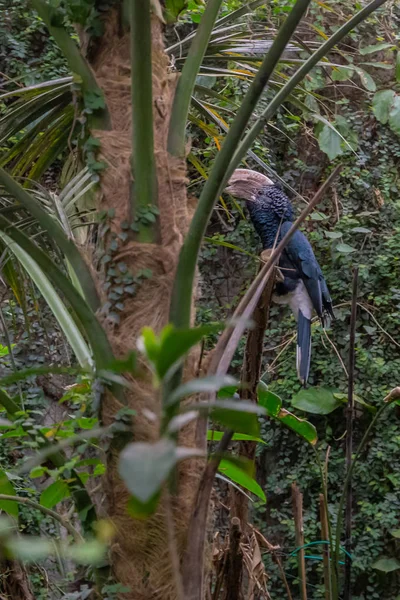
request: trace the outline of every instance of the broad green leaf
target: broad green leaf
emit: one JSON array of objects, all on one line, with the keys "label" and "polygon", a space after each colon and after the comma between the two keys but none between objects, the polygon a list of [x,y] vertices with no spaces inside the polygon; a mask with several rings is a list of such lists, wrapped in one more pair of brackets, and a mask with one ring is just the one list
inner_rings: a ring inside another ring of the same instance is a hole
[{"label": "broad green leaf", "polygon": [[400,135],[400,96],[395,95],[391,108],[389,116],[389,126],[396,134]]},{"label": "broad green leaf", "polygon": [[364,55],[371,54],[377,52],[391,48],[392,48],[393,50],[394,46],[392,43],[388,43],[384,42],[385,43],[381,43],[374,45],[369,45],[359,49],[359,54]]},{"label": "broad green leaf", "polygon": [[330,160],[333,160],[342,154],[341,142],[342,142],[341,136],[329,126],[325,124],[322,129],[318,137],[318,142],[321,150],[327,154]]},{"label": "broad green leaf", "polygon": [[266,497],[264,492],[258,483],[249,474],[244,471],[237,465],[229,461],[225,460],[221,460],[218,470],[225,476],[241,486],[245,489],[253,493],[258,497],[264,502],[266,502]]},{"label": "broad green leaf", "polygon": [[140,520],[145,520],[155,512],[157,508],[160,499],[161,493],[157,492],[151,499],[146,502],[142,502],[135,497],[131,497],[128,501],[127,510],[131,517]]},{"label": "broad green leaf", "polygon": [[284,409],[281,409],[278,418],[279,421],[302,437],[308,442],[314,446],[318,440],[317,432],[315,427],[310,423],[304,419],[301,419],[295,415]]},{"label": "broad green leaf", "polygon": [[218,390],[217,394],[217,398],[222,399],[235,397],[239,388],[239,384],[235,384],[237,385],[225,385]]},{"label": "broad green leaf", "polygon": [[312,387],[300,390],[292,399],[291,403],[294,407],[309,413],[323,415],[329,414],[339,407],[343,405],[343,401],[335,396],[334,390],[320,387]]},{"label": "broad green leaf", "polygon": [[[263,440],[261,438],[245,434],[235,433],[232,438],[232,441],[251,441],[259,443],[265,444],[267,443]],[[207,441],[220,441],[224,434],[224,432],[212,430],[207,430]]]},{"label": "broad green leaf", "polygon": [[54,542],[51,540],[47,540],[43,537],[27,536],[22,536],[20,537],[13,537],[9,540],[7,540],[7,553],[11,559],[11,557],[26,563],[39,561],[48,558],[56,553],[56,548]]},{"label": "broad green leaf", "polygon": [[346,67],[342,66],[344,67],[337,67],[333,69],[331,73],[331,77],[333,81],[345,81],[351,78],[354,72],[354,68],[352,67]]},{"label": "broad green leaf", "polygon": [[154,444],[142,442],[128,444],[120,455],[119,468],[119,473],[132,495],[144,505],[159,492],[161,487],[168,477],[177,461],[176,448],[175,444],[171,439],[163,438]]},{"label": "broad green leaf", "polygon": [[268,416],[278,418],[282,405],[282,401],[279,396],[269,391],[262,386],[259,385],[257,389],[258,399],[259,404],[265,408],[267,412]]},{"label": "broad green leaf", "polygon": [[361,82],[365,89],[372,92],[376,91],[376,84],[374,80],[370,74],[364,70],[359,67],[356,67],[356,71],[358,74],[360,78]]},{"label": "broad green leaf", "polygon": [[371,232],[371,230],[363,227],[355,227],[354,229],[353,227],[351,231],[355,233],[370,234]]},{"label": "broad green leaf", "polygon": [[326,237],[332,239],[338,239],[342,237],[343,236],[342,232],[330,231],[326,231],[324,232]]},{"label": "broad green leaf", "polygon": [[183,409],[185,411],[196,410],[202,413],[209,414],[212,419],[222,425],[239,433],[244,433],[252,436],[259,437],[259,428],[258,415],[265,415],[266,412],[264,408],[249,401],[233,400],[218,400],[214,402],[193,404]]},{"label": "broad green leaf", "polygon": [[91,565],[102,564],[106,556],[107,546],[103,543],[96,539],[95,539],[84,542],[86,543],[75,544],[65,547],[65,556],[79,564],[86,565]]},{"label": "broad green leaf", "polygon": [[356,251],[357,250],[353,247],[345,243],[341,243],[336,246],[336,250],[339,252],[347,254],[351,253]]},{"label": "broad green leaf", "polygon": [[400,561],[395,558],[388,558],[384,557],[380,559],[373,563],[372,568],[382,572],[387,573],[395,571],[399,569],[400,569]]},{"label": "broad green leaf", "polygon": [[226,390],[234,389],[233,393],[228,394],[231,398],[238,386],[237,380],[230,376],[210,376],[208,377],[200,378],[192,380],[181,385],[173,392],[168,400],[167,405],[173,405],[183,398],[198,393],[208,393],[217,392],[222,388]]},{"label": "broad green leaf", "polygon": [[372,109],[378,121],[385,125],[389,120],[390,113],[396,94],[393,90],[388,89],[379,91],[374,95],[372,103]]},{"label": "broad green leaf", "polygon": [[70,496],[70,490],[66,482],[62,480],[58,480],[49,485],[42,493],[40,497],[40,504],[48,509],[53,507],[66,498]]},{"label": "broad green leaf", "polygon": [[396,529],[398,530],[392,530],[390,531],[391,535],[397,539],[400,539],[400,529]]},{"label": "broad green leaf", "polygon": [[157,376],[161,380],[165,377],[170,368],[183,359],[192,347],[196,345],[206,336],[221,330],[224,326],[219,323],[188,329],[176,329],[172,325],[168,325],[164,328],[159,337],[157,337],[153,330],[147,327],[143,329],[139,344],[146,354],[148,359],[153,363]]},{"label": "broad green leaf", "polygon": [[[0,470],[0,494],[8,495],[12,496],[16,496],[16,493],[12,484],[9,480],[4,470]],[[2,500],[0,502],[0,509],[9,515],[18,520],[18,515],[19,511],[17,502]]]},{"label": "broad green leaf", "polygon": [[269,416],[281,422],[286,426],[294,431],[307,441],[313,445],[317,442],[317,433],[315,427],[307,421],[299,418],[288,411],[282,408],[282,401],[277,395],[267,390],[263,385],[259,385],[257,391],[259,404],[265,407]]},{"label": "broad green leaf", "polygon": [[396,81],[399,82],[400,82],[400,53],[398,50],[396,57],[396,64],[395,71]]}]

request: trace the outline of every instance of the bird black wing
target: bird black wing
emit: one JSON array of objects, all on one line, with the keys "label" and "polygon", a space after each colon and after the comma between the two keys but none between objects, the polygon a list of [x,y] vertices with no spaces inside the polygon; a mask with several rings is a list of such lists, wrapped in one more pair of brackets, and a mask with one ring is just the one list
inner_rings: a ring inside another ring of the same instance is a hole
[{"label": "bird black wing", "polygon": [[[313,304],[314,308],[324,325],[324,317],[327,313],[330,317],[334,317],[332,302],[327,285],[320,267],[309,242],[303,233],[297,230],[287,245],[284,251],[302,279]],[[292,222],[284,222],[281,227],[281,238],[285,235],[292,225]]]}]

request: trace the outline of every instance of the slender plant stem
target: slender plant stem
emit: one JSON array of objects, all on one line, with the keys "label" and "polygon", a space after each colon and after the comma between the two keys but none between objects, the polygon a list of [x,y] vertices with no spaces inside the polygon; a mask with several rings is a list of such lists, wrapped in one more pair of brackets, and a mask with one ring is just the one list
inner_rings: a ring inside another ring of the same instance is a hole
[{"label": "slender plant stem", "polygon": [[171,155],[184,157],[185,153],[185,137],[187,118],[193,90],[198,73],[221,5],[222,0],[209,0],[206,5],[206,9],[203,15],[195,36],[190,46],[175,93],[170,120],[168,135],[168,150]]},{"label": "slender plant stem", "polygon": [[101,306],[94,282],[89,269],[73,240],[68,238],[60,225],[43,209],[38,201],[34,198],[7,173],[4,169],[0,168],[0,182],[9,193],[37,220],[39,224],[48,235],[56,244],[63,254],[68,260],[73,269],[85,296],[86,301],[94,312]]},{"label": "slender plant stem", "polygon": [[[332,595],[334,590],[337,590],[337,578],[335,569],[331,567],[331,562],[334,555],[334,542],[332,532],[332,528],[331,521],[328,509],[328,487],[327,478],[324,472],[324,467],[319,456],[318,449],[313,446],[314,451],[316,460],[320,473],[321,483],[324,500],[324,505],[325,515],[327,526],[330,551],[330,569],[329,567],[330,577],[329,584],[330,586],[331,600],[334,600]],[[325,585],[329,585],[327,581]]]},{"label": "slender plant stem", "polygon": [[[157,205],[157,180],[154,150],[152,75],[152,50],[150,0],[130,0],[131,65],[132,128],[132,173],[134,182],[131,208],[132,216],[138,216],[139,211]],[[145,224],[138,221],[139,230],[138,235],[139,241],[148,242],[155,241],[157,228],[155,223]]]},{"label": "slender plant stem", "polygon": [[282,104],[293,91],[296,87],[319,61],[339,42],[353,29],[361,22],[367,18],[370,14],[386,2],[388,0],[374,0],[362,9],[341,27],[315,52],[311,55],[275,96],[263,113],[246,135],[236,152],[226,172],[225,181],[229,179],[235,169],[251,147],[256,138],[262,131],[264,127]]},{"label": "slender plant stem", "polygon": [[[358,275],[358,268],[355,268],[353,272],[352,303],[351,309],[350,332],[350,338],[348,380],[348,399],[346,421],[346,470],[349,471],[352,462],[353,442],[354,395],[355,346],[357,311]],[[351,560],[350,555],[352,547],[352,498],[353,494],[351,477],[348,482],[345,515],[345,548],[347,552],[345,559],[344,594],[344,600],[351,600]]]},{"label": "slender plant stem", "polygon": [[280,29],[273,43],[253,81],[250,86],[226,137],[201,194],[197,208],[191,223],[180,254],[177,271],[175,278],[170,311],[170,320],[177,327],[189,327],[190,321],[193,283],[199,250],[209,219],[216,201],[223,189],[225,174],[256,105],[271,75],[285,48],[309,4],[311,0],[297,0],[296,4]]},{"label": "slender plant stem", "polygon": [[[382,405],[375,415],[367,429],[360,443],[350,467],[346,474],[337,514],[337,519],[335,541],[334,562],[334,568],[336,573],[338,573],[339,567],[340,539],[342,528],[344,503],[347,496],[347,490],[350,479],[351,480],[355,466],[360,456],[366,445],[370,434],[383,412],[392,404],[398,400],[398,398],[394,397],[389,399],[386,403]],[[333,594],[333,600],[339,600],[338,588]]]},{"label": "slender plant stem", "polygon": [[51,517],[55,520],[59,522],[73,537],[75,541],[79,542],[83,542],[84,540],[80,533],[72,526],[70,522],[56,512],[28,498],[21,497],[10,495],[0,494],[0,501],[10,501],[19,503],[27,505]]},{"label": "slender plant stem", "polygon": [[[59,8],[51,5],[43,0],[32,0],[32,5],[46,25],[51,35],[55,40],[67,61],[71,71],[79,76],[82,82],[82,87],[84,94],[92,94],[103,97],[103,93],[96,81],[93,71],[86,60],[81,53],[78,46],[64,26],[59,24],[63,22],[63,14]],[[90,118],[90,123],[93,128],[98,129],[110,129],[111,125],[109,114],[106,105],[105,107],[96,110]]]}]

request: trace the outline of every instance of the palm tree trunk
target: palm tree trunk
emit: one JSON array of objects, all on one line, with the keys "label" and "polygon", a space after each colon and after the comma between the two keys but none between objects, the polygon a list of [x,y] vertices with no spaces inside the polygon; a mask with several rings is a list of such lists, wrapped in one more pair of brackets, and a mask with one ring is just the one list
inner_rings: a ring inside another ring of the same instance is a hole
[{"label": "palm tree trunk", "polygon": [[[155,148],[158,186],[159,230],[159,243],[141,243],[134,240],[132,234],[128,240],[120,243],[108,264],[117,269],[122,262],[133,276],[143,269],[151,269],[151,277],[139,281],[136,296],[125,298],[119,324],[110,323],[106,316],[103,320],[116,356],[121,357],[136,347],[137,339],[143,326],[151,326],[157,333],[167,324],[171,292],[178,256],[190,219],[186,190],[186,173],[185,160],[168,155],[166,148],[170,111],[178,75],[168,73],[168,58],[164,52],[161,23],[153,16],[152,25],[153,102]],[[92,132],[101,142],[101,159],[107,163],[101,182],[100,209],[114,209],[108,243],[113,233],[120,235],[122,222],[131,223],[130,202],[132,185],[131,176],[131,98],[129,34],[120,35],[117,14],[112,12],[108,20],[102,42],[93,65],[97,80],[104,92],[112,123],[112,130]],[[117,450],[110,450],[106,488],[109,515],[118,531],[112,550],[112,566],[117,580],[131,588],[131,593],[123,597],[138,600],[176,599],[176,595],[170,557],[168,551],[165,511],[162,502],[157,513],[147,521],[133,520],[126,511],[128,493],[117,472]],[[133,437],[135,441],[156,440],[158,435],[158,425],[143,413],[143,408],[159,416],[160,402],[152,387],[150,373],[147,381],[132,380],[133,390],[127,393],[128,404],[137,412],[133,422]],[[186,528],[198,479],[198,469],[190,462],[180,472],[179,493],[173,500],[176,536],[180,554],[186,541]],[[105,424],[111,423],[122,406],[118,400],[108,395],[104,400],[102,417]],[[185,446],[194,445],[194,431],[191,427],[184,434]]]}]

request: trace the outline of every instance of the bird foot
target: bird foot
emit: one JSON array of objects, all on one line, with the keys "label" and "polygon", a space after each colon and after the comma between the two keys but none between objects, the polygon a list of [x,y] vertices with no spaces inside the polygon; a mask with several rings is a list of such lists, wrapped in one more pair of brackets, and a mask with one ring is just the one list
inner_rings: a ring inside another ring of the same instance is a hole
[{"label": "bird foot", "polygon": [[[272,249],[266,249],[261,252],[260,256],[261,262],[262,260],[265,264],[267,262],[270,257],[272,253]],[[282,282],[284,281],[284,277],[279,267],[275,267],[276,279],[278,281]]]}]

